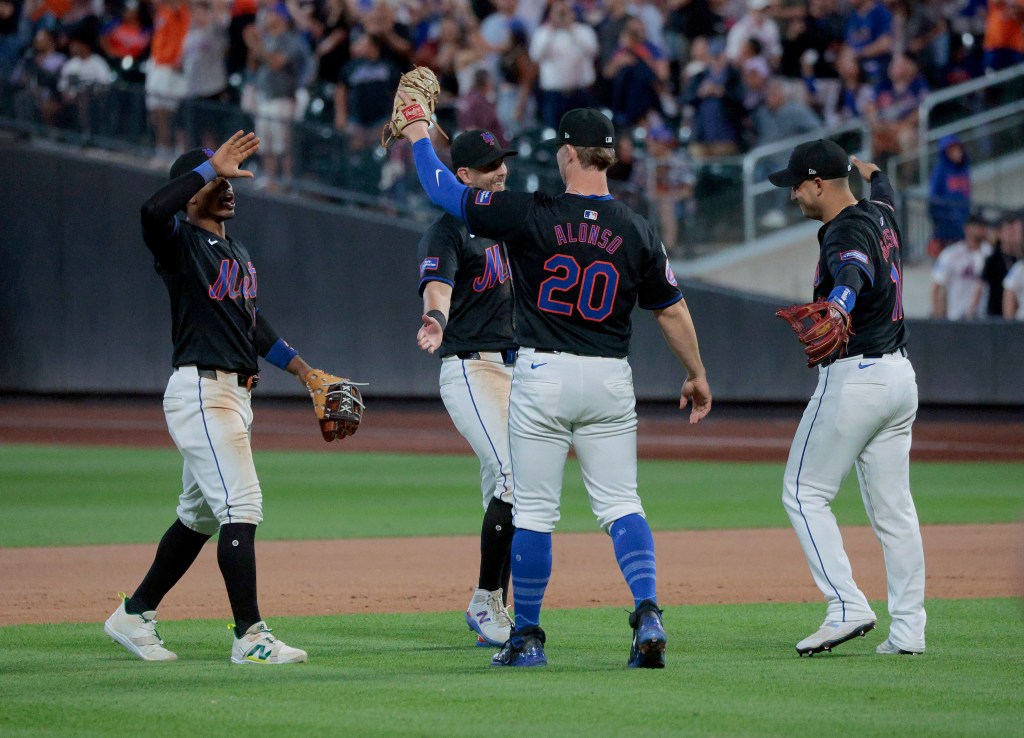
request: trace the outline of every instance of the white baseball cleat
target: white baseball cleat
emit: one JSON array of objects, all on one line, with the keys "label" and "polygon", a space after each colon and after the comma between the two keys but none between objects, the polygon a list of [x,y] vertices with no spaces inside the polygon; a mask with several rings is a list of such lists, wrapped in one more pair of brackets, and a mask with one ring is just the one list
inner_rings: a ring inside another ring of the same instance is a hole
[{"label": "white baseball cleat", "polygon": [[905,649],[899,646],[892,641],[890,637],[876,647],[876,653],[886,655],[920,655],[924,653],[924,649],[917,650]]},{"label": "white baseball cleat", "polygon": [[876,626],[876,620],[839,621],[825,621],[816,632],[796,644],[796,649],[799,655],[811,655],[825,651],[829,651],[836,646],[858,636],[864,636]]},{"label": "white baseball cleat", "polygon": [[288,646],[274,637],[264,621],[259,621],[251,626],[241,637],[234,640],[231,658],[231,662],[235,664],[245,664],[274,665],[306,662],[308,657],[306,651]]},{"label": "white baseball cleat", "polygon": [[500,647],[509,639],[512,627],[512,619],[503,603],[503,590],[500,588],[494,591],[489,591],[481,589],[476,590],[465,614],[465,619],[469,627],[478,634],[477,646],[489,646]]},{"label": "white baseball cleat", "polygon": [[122,599],[121,603],[104,624],[104,633],[124,647],[140,659],[148,661],[173,661],[177,659],[176,654],[166,649],[156,630],[156,611],[147,611],[139,615],[127,613],[125,609],[126,599],[122,593],[118,593]]}]

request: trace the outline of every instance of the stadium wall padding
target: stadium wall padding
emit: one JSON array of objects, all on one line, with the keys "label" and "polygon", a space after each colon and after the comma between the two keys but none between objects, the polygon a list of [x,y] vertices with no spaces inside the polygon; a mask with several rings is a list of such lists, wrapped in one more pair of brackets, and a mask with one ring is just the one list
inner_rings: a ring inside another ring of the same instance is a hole
[{"label": "stadium wall padding", "polygon": [[[158,174],[60,151],[4,144],[0,146],[0,177],[5,195],[0,201],[0,391],[132,393],[162,392],[170,367],[169,300],[140,236],[139,205],[165,181]],[[259,274],[259,304],[274,326],[311,364],[370,383],[365,395],[437,397],[438,360],[418,350],[415,341],[421,311],[415,246],[424,225],[295,197],[266,195],[245,182],[237,186],[239,215],[228,226],[230,234],[248,245]],[[684,263],[677,272],[698,329],[702,352],[717,400],[802,402],[812,393],[817,371],[806,369],[799,348],[788,327],[773,315],[779,302],[686,280]],[[1024,405],[1024,323],[910,321],[910,355],[917,373],[922,403]],[[637,393],[642,400],[676,398],[684,374],[665,345],[652,315],[636,310],[631,357]],[[264,365],[259,392],[275,395],[299,394],[304,390],[288,374]]]}]

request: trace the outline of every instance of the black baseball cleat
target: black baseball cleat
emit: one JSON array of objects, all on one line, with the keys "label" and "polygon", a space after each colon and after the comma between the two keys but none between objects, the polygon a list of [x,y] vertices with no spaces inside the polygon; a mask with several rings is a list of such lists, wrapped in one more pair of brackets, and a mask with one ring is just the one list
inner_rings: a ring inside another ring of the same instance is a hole
[{"label": "black baseball cleat", "polygon": [[665,667],[665,653],[667,638],[661,620],[662,611],[652,599],[645,599],[639,604],[634,612],[629,614],[629,623],[633,630],[633,636],[628,663],[628,668],[652,668],[656,669]]},{"label": "black baseball cleat", "polygon": [[876,626],[875,620],[859,620],[845,622],[827,621],[814,633],[796,644],[796,650],[800,656],[812,656],[823,651],[827,651],[858,636],[864,636]]},{"label": "black baseball cleat", "polygon": [[534,667],[547,666],[547,661],[544,649],[546,638],[544,631],[538,626],[531,626],[518,630],[512,630],[509,638],[505,643],[500,651],[492,657],[491,665],[498,667],[508,666],[513,667]]}]

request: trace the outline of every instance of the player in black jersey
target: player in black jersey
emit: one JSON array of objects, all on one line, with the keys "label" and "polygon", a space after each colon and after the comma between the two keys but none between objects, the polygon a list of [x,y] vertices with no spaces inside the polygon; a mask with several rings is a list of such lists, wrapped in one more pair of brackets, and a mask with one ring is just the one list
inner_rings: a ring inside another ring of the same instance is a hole
[{"label": "player in black jersey", "polygon": [[[257,356],[303,379],[313,369],[277,334],[257,308],[257,271],[245,246],[225,233],[225,222],[235,215],[235,197],[229,179],[253,176],[239,166],[259,149],[259,138],[239,131],[215,152],[198,148],[180,156],[170,168],[170,182],[150,197],[142,207],[143,236],[170,296],[172,315],[173,371],[162,401],[170,434],[185,460],[176,521],[164,534],[149,572],[131,597],[125,597],[103,627],[106,634],[143,660],[167,661],[176,659],[156,633],[155,611],[161,600],[189,568],[210,536],[220,531],[217,554],[235,622],[235,637],[231,658],[232,663],[278,664],[306,662],[307,654],[276,639],[261,618],[258,607],[254,539],[256,527],[262,520],[262,495],[250,448],[252,414],[250,393],[257,380]],[[181,210],[187,211],[187,221],[174,216]]]},{"label": "player in black jersey", "polygon": [[[423,324],[417,337],[420,348],[441,355],[440,393],[447,410],[460,433],[468,440],[480,460],[484,515],[480,539],[481,555],[478,585],[465,615],[467,624],[477,633],[477,646],[501,646],[509,637],[512,622],[505,606],[511,569],[510,550],[513,536],[511,463],[508,436],[508,405],[516,349],[512,317],[513,301],[512,283],[503,243],[471,234],[462,220],[445,212],[430,227],[419,243],[420,293],[423,298]],[[483,130],[461,132],[451,143],[452,163],[460,180],[469,186],[495,191],[504,190],[507,173],[505,159],[518,153],[501,147],[493,133]]]},{"label": "player in black jersey", "polygon": [[690,316],[655,230],[640,216],[609,195],[605,171],[614,161],[614,131],[610,120],[595,109],[576,109],[563,116],[554,145],[566,192],[558,196],[467,188],[450,174],[433,152],[423,120],[409,125],[402,131],[412,142],[420,182],[433,201],[466,221],[471,233],[506,241],[515,288],[516,334],[521,347],[514,371],[509,412],[515,534],[511,553],[515,627],[508,642],[492,662],[495,666],[541,666],[547,664],[539,616],[551,569],[551,533],[558,519],[563,467],[570,445],[578,456],[593,511],[612,539],[616,557],[634,598],[633,641],[628,662],[629,667],[663,668],[666,640],[657,603],[654,543],[637,491],[635,395],[628,361],[631,311],[636,304],[653,311],[669,344],[689,374],[681,390],[680,408],[692,398],[691,424],[699,421],[710,411],[711,397]]},{"label": "player in black jersey", "polygon": [[858,201],[849,189],[850,156],[833,141],[819,140],[799,145],[792,153],[787,168],[769,175],[773,185],[787,187],[807,218],[824,222],[818,234],[820,253],[812,290],[815,298],[828,300],[851,317],[851,334],[846,354],[821,363],[818,384],[794,438],[785,474],[783,500],[815,580],[829,605],[822,628],[796,645],[800,655],[821,652],[873,629],[877,618],[854,580],[831,504],[852,465],[856,467],[867,514],[884,550],[892,624],[889,637],[876,649],[879,654],[918,653],[925,651],[924,557],[918,520],[908,481],[912,425],[919,404],[915,374],[907,355],[902,294],[901,234],[895,217],[895,195],[887,177],[876,165],[851,160],[870,187],[870,198]]}]

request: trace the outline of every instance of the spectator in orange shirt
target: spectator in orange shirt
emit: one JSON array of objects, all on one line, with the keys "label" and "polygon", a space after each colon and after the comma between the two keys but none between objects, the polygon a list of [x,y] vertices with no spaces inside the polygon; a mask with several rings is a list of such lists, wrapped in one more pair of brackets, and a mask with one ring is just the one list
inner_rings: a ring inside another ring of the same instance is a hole
[{"label": "spectator in orange shirt", "polygon": [[[121,17],[112,21],[103,31],[99,42],[104,54],[113,64],[121,69],[123,78],[125,72],[136,67],[137,62],[148,51],[152,36],[151,23],[143,20],[137,0],[129,0],[125,4]],[[136,81],[142,81],[141,75]]]},{"label": "spectator in orange shirt", "polygon": [[[182,56],[185,38],[190,26],[190,12],[186,0],[158,0],[152,44],[151,65],[147,73],[145,86],[147,107],[151,114],[155,133],[158,158],[171,158],[173,154],[173,136],[172,125],[180,100],[185,96],[185,80],[182,70]],[[179,148],[185,148],[183,140]]]},{"label": "spectator in orange shirt", "polygon": [[1019,0],[989,0],[984,41],[984,63],[986,70],[999,70],[1020,63],[1024,60],[1024,8]]}]

